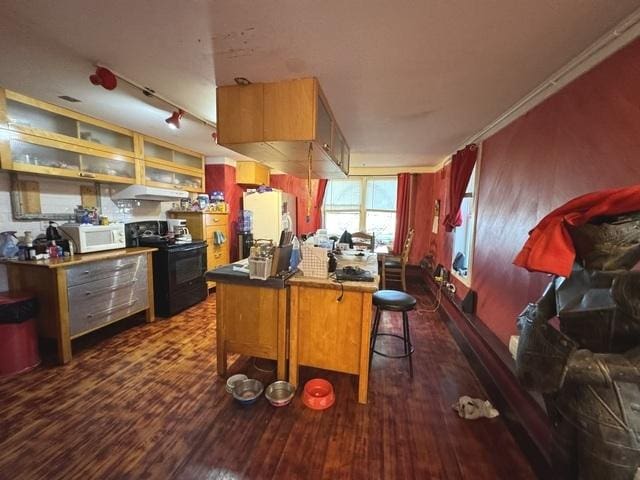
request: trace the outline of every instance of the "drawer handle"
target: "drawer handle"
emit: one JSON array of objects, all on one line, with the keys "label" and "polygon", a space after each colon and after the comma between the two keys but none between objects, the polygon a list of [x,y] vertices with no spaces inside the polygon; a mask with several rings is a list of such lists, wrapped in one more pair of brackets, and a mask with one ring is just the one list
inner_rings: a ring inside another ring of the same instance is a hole
[{"label": "drawer handle", "polygon": [[128,302],[128,303],[112,307],[112,308],[105,310],[101,312],[97,315],[91,314],[87,314],[86,318],[88,319],[92,319],[97,316],[98,317],[102,317],[107,316],[115,311],[124,309],[128,308],[138,302],[138,298]]},{"label": "drawer handle", "polygon": [[91,173],[83,172],[81,172],[80,171],[79,176],[86,178],[96,178],[96,175]]},{"label": "drawer handle", "polygon": [[109,292],[113,292],[121,289],[129,287],[135,284],[136,282],[137,281],[133,280],[120,285],[118,285],[95,291],[96,292],[89,291],[85,292],[85,296],[88,296],[96,294],[100,294]]},{"label": "drawer handle", "polygon": [[[120,265],[112,268],[112,271],[115,272],[133,268],[135,264],[131,262],[131,264]],[[86,270],[82,272],[84,275],[88,275],[92,273],[92,271],[88,270]]]}]

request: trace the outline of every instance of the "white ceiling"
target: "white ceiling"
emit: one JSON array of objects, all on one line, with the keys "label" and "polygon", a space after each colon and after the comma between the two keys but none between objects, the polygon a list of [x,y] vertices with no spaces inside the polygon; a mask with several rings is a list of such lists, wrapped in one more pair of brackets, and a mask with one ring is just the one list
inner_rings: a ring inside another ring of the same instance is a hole
[{"label": "white ceiling", "polygon": [[[241,157],[213,143],[210,128],[188,118],[179,131],[170,131],[163,122],[171,108],[159,101],[147,98],[122,82],[112,93],[90,84],[88,78],[96,61],[162,95],[198,115],[215,122],[215,84],[232,84],[234,76],[244,76],[255,82],[316,75],[351,147],[355,166],[403,166],[434,165],[568,61],[640,6],[639,0],[485,0],[414,1],[360,0],[227,0],[223,1],[127,0],[94,1],[78,0],[33,0],[26,2],[0,0],[0,85],[113,122],[214,156]],[[56,98],[67,94],[83,101],[72,105]]]}]

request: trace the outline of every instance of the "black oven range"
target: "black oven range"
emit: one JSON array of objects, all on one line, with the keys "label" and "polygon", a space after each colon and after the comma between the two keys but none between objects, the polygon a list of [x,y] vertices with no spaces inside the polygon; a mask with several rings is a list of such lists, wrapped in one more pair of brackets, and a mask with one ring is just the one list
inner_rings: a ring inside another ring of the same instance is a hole
[{"label": "black oven range", "polygon": [[169,317],[205,299],[207,295],[207,288],[204,276],[207,262],[206,253],[207,242],[203,241],[193,241],[189,243],[175,243],[175,239],[168,235],[167,221],[139,221],[125,224],[126,247],[145,246],[159,248],[153,255],[154,294],[156,315],[163,317]]}]

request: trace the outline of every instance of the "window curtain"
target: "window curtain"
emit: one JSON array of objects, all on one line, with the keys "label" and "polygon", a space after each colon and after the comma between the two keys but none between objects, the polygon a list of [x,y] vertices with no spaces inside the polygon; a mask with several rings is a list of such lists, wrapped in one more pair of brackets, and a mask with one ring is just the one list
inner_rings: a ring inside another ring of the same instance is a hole
[{"label": "window curtain", "polygon": [[407,236],[409,228],[410,192],[411,173],[399,173],[397,180],[396,213],[396,226],[392,251],[397,254],[401,253],[403,248],[404,242]]},{"label": "window curtain", "polygon": [[451,232],[456,227],[462,225],[462,220],[460,208],[471,175],[475,164],[478,152],[477,145],[471,144],[460,150],[455,153],[452,158],[452,162],[448,196],[447,203],[447,213],[443,223],[447,232]]},{"label": "window curtain", "polygon": [[312,219],[311,225],[314,230],[312,231],[322,228],[322,208],[327,185],[328,179],[320,179],[319,181],[313,206]]}]

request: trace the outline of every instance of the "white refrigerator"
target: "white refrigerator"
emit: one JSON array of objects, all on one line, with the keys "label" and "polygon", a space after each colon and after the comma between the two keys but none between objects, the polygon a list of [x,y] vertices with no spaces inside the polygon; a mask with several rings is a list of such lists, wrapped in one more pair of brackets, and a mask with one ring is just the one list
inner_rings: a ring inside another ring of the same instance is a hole
[{"label": "white refrigerator", "polygon": [[255,192],[243,194],[243,209],[251,211],[253,215],[252,235],[254,240],[263,239],[269,239],[273,241],[276,246],[278,244],[282,230],[289,224],[289,228],[295,235],[296,231],[296,196],[278,190],[274,190],[269,192],[259,193]]}]

